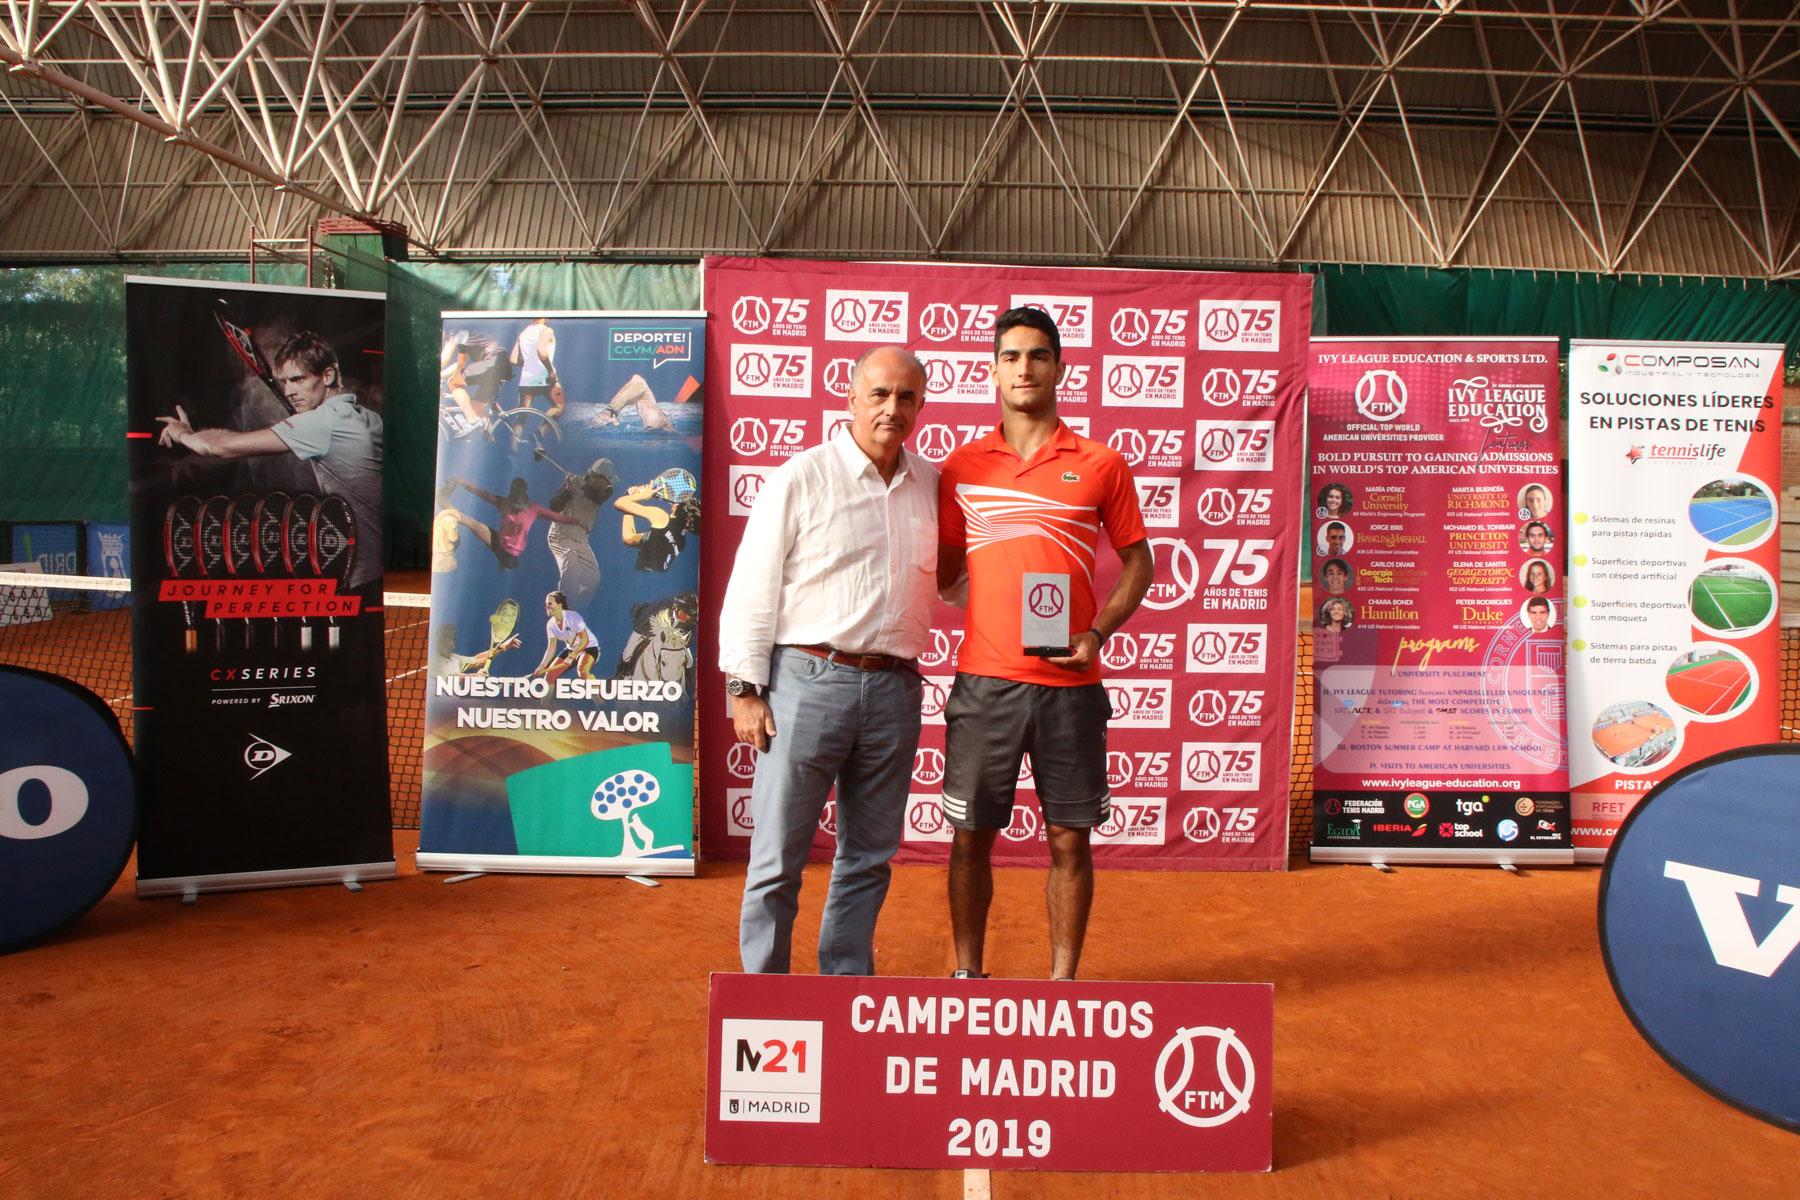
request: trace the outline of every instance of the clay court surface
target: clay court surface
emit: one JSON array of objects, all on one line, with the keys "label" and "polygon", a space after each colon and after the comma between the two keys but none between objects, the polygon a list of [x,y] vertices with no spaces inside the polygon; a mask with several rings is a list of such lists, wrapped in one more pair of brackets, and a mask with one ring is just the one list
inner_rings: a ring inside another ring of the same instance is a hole
[{"label": "clay court surface", "polygon": [[1671,698],[1688,710],[1703,715],[1716,715],[1729,712],[1741,702],[1750,684],[1750,674],[1747,665],[1729,654],[1719,654],[1668,673],[1666,684]]},{"label": "clay court surface", "polygon": [[[53,942],[0,958],[0,1047],[8,1079],[0,1123],[0,1197],[452,1197],[477,1196],[962,1197],[961,1172],[711,1167],[702,1160],[707,970],[733,967],[741,868],[722,863],[653,890],[612,878],[490,876],[455,885],[411,872],[411,835],[399,834],[403,877],[356,894],[334,887],[205,896],[195,906],[134,900],[126,887]],[[1272,980],[1276,986],[1275,1173],[1265,1176],[992,1174],[994,1197],[1793,1197],[1800,1140],[1722,1104],[1683,1079],[1638,1038],[1610,992],[1596,942],[1596,870],[1373,869],[1302,867],[1284,875],[1103,872],[1084,973],[1099,979]],[[947,975],[942,869],[899,868],[877,945],[884,974]],[[1040,974],[1047,964],[1039,871],[999,872],[990,965],[998,974]],[[823,874],[809,869],[800,927],[815,931]]]},{"label": "clay court surface", "polygon": [[1652,738],[1670,729],[1674,723],[1668,717],[1652,712],[1602,726],[1595,727],[1592,734],[1594,743],[1602,753],[1615,760],[1641,746]]}]

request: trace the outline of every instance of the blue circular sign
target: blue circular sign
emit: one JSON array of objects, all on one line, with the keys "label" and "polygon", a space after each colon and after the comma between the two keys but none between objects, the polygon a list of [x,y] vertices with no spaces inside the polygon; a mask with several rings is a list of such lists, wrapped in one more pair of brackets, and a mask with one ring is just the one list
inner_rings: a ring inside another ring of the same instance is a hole
[{"label": "blue circular sign", "polygon": [[1698,762],[1661,783],[1631,812],[1612,844],[1602,876],[1599,903],[1600,939],[1611,981],[1623,1007],[1645,1039],[1679,1071],[1714,1095],[1782,1128],[1800,1132],[1800,912],[1800,745],[1786,744],[1732,751]]},{"label": "blue circular sign", "polygon": [[135,836],[137,805],[131,756],[116,718],[98,696],[58,676],[15,667],[0,666],[0,817],[0,952],[47,934],[84,914],[111,889],[126,865]]}]

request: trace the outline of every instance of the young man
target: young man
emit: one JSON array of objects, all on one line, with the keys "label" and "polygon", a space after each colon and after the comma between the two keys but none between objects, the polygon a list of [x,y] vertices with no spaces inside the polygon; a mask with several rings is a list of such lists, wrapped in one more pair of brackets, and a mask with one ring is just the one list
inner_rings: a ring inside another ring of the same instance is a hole
[{"label": "young man", "polygon": [[293,415],[261,430],[193,429],[184,410],[178,406],[174,417],[157,417],[163,426],[158,442],[165,447],[178,445],[203,457],[230,459],[290,453],[310,466],[321,491],[341,497],[351,505],[356,543],[353,573],[344,586],[353,591],[379,584],[382,573],[381,521],[383,424],[381,416],[343,389],[341,366],[331,346],[318,333],[300,332],[283,342],[272,358],[276,381]]},{"label": "young man", "polygon": [[[955,684],[945,712],[947,756],[941,803],[954,830],[948,890],[960,977],[983,975],[986,922],[992,891],[990,855],[995,836],[1010,823],[1021,756],[1030,752],[1052,860],[1047,889],[1053,979],[1075,978],[1092,898],[1091,831],[1109,816],[1105,738],[1111,706],[1097,665],[1101,645],[1134,613],[1152,581],[1153,566],[1133,480],[1119,453],[1073,433],[1057,416],[1056,389],[1063,373],[1058,329],[1039,309],[1017,308],[997,319],[993,377],[1003,419],[991,434],[954,452],[943,464],[939,492],[939,590],[949,593],[968,569],[968,613]],[[1062,604],[1040,602],[1065,587],[1069,642],[1061,654],[1033,655],[1025,643],[1026,618]],[[1092,583],[1102,529],[1124,566],[1105,604],[1097,606]],[[1026,592],[1026,575],[1051,576]]]},{"label": "young man", "polygon": [[1550,628],[1552,616],[1550,603],[1544,596],[1534,595],[1526,603],[1524,613],[1526,623],[1532,633],[1544,633]]},{"label": "young man", "polygon": [[728,677],[736,739],[759,750],[751,798],[753,830],[740,923],[740,949],[745,972],[787,973],[802,874],[828,792],[837,787],[837,847],[819,937],[819,971],[824,974],[872,974],[874,927],[889,884],[889,861],[900,845],[919,729],[922,686],[915,660],[929,642],[935,580],[937,476],[930,464],[903,449],[924,401],[927,380],[916,355],[898,346],[871,349],[853,367],[848,406],[851,423],[828,442],[795,456],[764,482],[747,522],[721,608],[719,665]]}]

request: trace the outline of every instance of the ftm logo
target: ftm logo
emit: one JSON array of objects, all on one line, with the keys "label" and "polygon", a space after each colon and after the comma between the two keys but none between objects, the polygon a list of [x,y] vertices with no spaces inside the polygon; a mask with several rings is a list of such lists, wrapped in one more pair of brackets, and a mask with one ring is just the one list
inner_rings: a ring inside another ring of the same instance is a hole
[{"label": "ftm logo", "polygon": [[720,1054],[719,1120],[819,1124],[822,1084],[823,1022],[808,1021],[724,1019],[718,1042]]}]

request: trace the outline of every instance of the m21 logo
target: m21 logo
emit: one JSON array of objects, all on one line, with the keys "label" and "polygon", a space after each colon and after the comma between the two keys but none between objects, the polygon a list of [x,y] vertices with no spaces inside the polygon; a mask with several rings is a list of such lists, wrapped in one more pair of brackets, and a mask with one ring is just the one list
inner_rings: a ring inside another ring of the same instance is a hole
[{"label": "m21 logo", "polygon": [[1800,744],[1775,744],[1725,752],[1694,764],[1661,783],[1634,807],[1616,836],[1601,879],[1600,926],[1602,948],[1615,993],[1641,1035],[1679,1071],[1716,1096],[1784,1129],[1800,1131],[1800,939]]},{"label": "m21 logo", "polygon": [[814,1124],[820,1123],[824,1049],[822,1021],[722,1019],[717,1044],[720,1056],[719,1119],[725,1121]]}]

